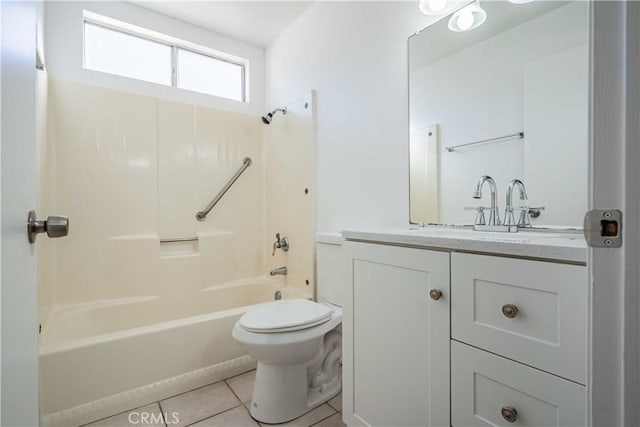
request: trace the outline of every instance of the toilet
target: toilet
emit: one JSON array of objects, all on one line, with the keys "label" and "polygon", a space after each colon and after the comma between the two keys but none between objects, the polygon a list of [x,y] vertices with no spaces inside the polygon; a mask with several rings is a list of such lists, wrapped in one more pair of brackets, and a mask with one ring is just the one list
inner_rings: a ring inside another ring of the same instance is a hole
[{"label": "toilet", "polygon": [[342,354],[341,332],[342,312],[342,265],[340,239],[332,236],[329,243],[318,242],[317,246],[318,302],[301,299],[280,300],[260,305],[248,311],[235,324],[232,335],[257,362],[257,367],[250,412],[253,418],[264,423],[283,423],[298,417],[336,396],[342,390],[338,367]]}]

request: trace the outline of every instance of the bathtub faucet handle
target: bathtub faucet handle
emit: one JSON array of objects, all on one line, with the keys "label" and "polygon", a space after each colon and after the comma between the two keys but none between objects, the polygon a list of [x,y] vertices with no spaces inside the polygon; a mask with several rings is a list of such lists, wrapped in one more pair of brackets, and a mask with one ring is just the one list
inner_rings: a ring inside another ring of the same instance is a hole
[{"label": "bathtub faucet handle", "polygon": [[287,237],[282,237],[281,239],[280,233],[276,233],[276,239],[274,243],[273,242],[273,247],[272,256],[274,256],[276,251],[276,249],[282,249],[286,253],[289,249],[289,241]]}]

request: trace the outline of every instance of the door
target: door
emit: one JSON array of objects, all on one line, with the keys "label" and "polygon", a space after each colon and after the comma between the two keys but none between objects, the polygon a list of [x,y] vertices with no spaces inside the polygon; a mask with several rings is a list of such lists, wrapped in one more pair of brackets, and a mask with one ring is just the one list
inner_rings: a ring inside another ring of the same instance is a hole
[{"label": "door", "polygon": [[1,33],[1,104],[0,108],[1,126],[1,283],[0,303],[1,341],[1,425],[6,426],[37,426],[39,417],[38,408],[37,321],[36,266],[34,246],[29,244],[26,232],[27,213],[36,206],[36,70],[35,65],[37,4],[33,2],[11,2],[1,1],[0,5]]},{"label": "door", "polygon": [[449,426],[449,342],[450,334],[449,253],[374,244],[348,242],[345,247],[350,259],[350,277],[353,283],[348,286],[343,319],[343,333],[345,345],[343,349],[344,419],[348,425],[393,426]]},{"label": "door", "polygon": [[588,265],[592,290],[590,352],[590,425],[640,425],[640,285],[640,234],[640,149],[640,2],[619,2],[593,1],[591,5],[591,40],[592,46],[590,102],[591,106],[590,165],[590,209],[621,209],[623,213],[623,246],[615,249],[590,248]]}]

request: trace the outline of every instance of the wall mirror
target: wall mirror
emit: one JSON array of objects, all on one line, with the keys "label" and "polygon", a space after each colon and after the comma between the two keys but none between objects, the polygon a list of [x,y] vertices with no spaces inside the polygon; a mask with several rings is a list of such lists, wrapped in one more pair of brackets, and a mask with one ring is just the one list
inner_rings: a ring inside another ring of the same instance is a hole
[{"label": "wall mirror", "polygon": [[[504,216],[506,190],[512,178],[523,180],[528,194],[527,206],[545,206],[538,217],[530,219],[534,227],[580,228],[587,208],[588,174],[588,2],[535,1],[518,5],[505,1],[487,1],[480,4],[488,16],[483,25],[467,32],[453,32],[448,27],[449,17],[444,18],[409,38],[410,162],[410,219],[412,223],[439,224],[473,224],[475,213],[464,208],[489,204],[489,191],[486,187],[481,201],[470,197],[481,174],[493,177],[497,184],[500,215]],[[518,197],[514,197],[514,207],[522,203]]]}]

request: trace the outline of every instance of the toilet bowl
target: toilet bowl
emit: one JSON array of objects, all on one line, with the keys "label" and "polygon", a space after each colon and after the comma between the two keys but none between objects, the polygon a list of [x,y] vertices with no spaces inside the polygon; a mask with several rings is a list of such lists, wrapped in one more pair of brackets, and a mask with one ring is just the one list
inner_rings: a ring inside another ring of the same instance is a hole
[{"label": "toilet bowl", "polygon": [[341,390],[341,379],[337,368],[342,355],[341,332],[343,294],[346,282],[346,262],[342,254],[341,237],[339,233],[318,233],[316,251],[317,291],[321,303],[302,299],[273,301],[251,309],[236,322],[232,335],[258,363],[250,411],[252,417],[264,423],[283,423],[298,417],[336,396]]},{"label": "toilet bowl", "polygon": [[302,299],[276,301],[260,305],[243,315],[234,326],[232,334],[235,340],[243,346],[249,355],[258,360],[250,412],[254,419],[266,423],[280,423],[289,421],[300,416],[337,395],[341,389],[341,382],[338,373],[338,364],[342,355],[340,326],[342,318],[342,308],[326,303],[318,303]]}]

